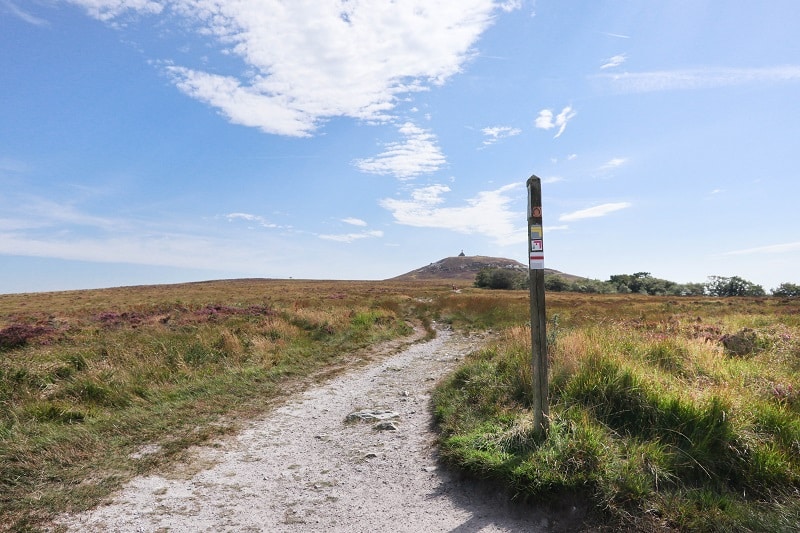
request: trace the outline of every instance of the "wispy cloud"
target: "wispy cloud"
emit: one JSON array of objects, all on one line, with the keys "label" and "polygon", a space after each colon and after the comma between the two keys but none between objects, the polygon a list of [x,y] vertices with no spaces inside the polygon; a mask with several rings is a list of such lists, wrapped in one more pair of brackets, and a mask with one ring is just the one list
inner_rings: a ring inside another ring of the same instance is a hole
[{"label": "wispy cloud", "polygon": [[782,66],[757,68],[711,68],[612,74],[599,74],[592,77],[618,91],[633,93],[680,90],[704,89],[747,84],[752,83],[773,83],[795,81],[800,80],[800,65],[786,65]]},{"label": "wispy cloud", "polygon": [[278,225],[270,222],[262,216],[244,213],[231,213],[224,216],[230,222],[240,220],[248,222],[253,223],[261,227],[270,228],[278,228]]},{"label": "wispy cloud", "polygon": [[38,17],[22,9],[10,0],[0,0],[0,4],[4,9],[1,11],[5,11],[27,23],[37,26],[48,26],[49,22],[46,20]]},{"label": "wispy cloud", "polygon": [[[154,0],[66,0],[70,3],[84,7],[91,16],[103,21],[109,21],[129,11],[145,14],[158,14],[162,12],[163,6],[160,1]],[[175,3],[180,5],[180,1]]]},{"label": "wispy cloud", "polygon": [[282,254],[291,253],[284,247],[278,247],[274,242],[264,239],[246,240],[184,232],[160,231],[151,229],[141,234],[120,232],[113,235],[103,235],[87,236],[48,234],[23,235],[12,233],[0,232],[0,253],[4,254],[106,263],[122,263],[210,270],[253,273],[272,264],[274,268],[280,268]]},{"label": "wispy cloud", "polygon": [[599,67],[602,69],[614,68],[619,66],[623,64],[626,60],[626,54],[620,54],[611,57],[605,60],[603,64]]},{"label": "wispy cloud", "polygon": [[553,111],[549,109],[541,110],[535,121],[535,127],[540,129],[549,130],[553,128],[558,128],[558,130],[554,137],[557,138],[561,136],[565,130],[567,124],[576,114],[576,113],[571,106],[567,106],[556,116]]},{"label": "wispy cloud", "polygon": [[380,175],[391,175],[399,179],[410,179],[423,174],[433,173],[446,164],[446,158],[442,153],[436,141],[436,136],[426,130],[408,122],[399,127],[399,132],[406,138],[402,141],[389,143],[384,146],[384,151],[376,156],[369,158],[355,160],[353,164],[362,172]]},{"label": "wispy cloud", "polygon": [[[83,211],[72,202],[66,201],[54,201],[43,197],[27,195],[21,195],[4,198],[6,206],[0,205],[7,214],[13,214],[15,218],[4,219],[6,224],[5,229],[39,228],[54,228],[64,235],[78,231],[123,231],[131,228],[127,223],[118,219],[90,214]],[[20,225],[16,228],[12,224],[16,220]]]},{"label": "wispy cloud", "polygon": [[524,225],[520,226],[518,221],[525,220],[525,214],[511,211],[510,206],[516,197],[512,193],[520,188],[522,184],[510,184],[495,190],[480,192],[473,198],[466,200],[465,205],[457,206],[445,206],[445,194],[452,190],[447,186],[438,184],[413,190],[410,199],[405,200],[393,199],[384,199],[379,202],[381,206],[391,212],[397,223],[409,226],[446,229],[466,234],[480,234],[490,238],[499,245],[506,245],[524,242],[527,237]]},{"label": "wispy cloud", "polygon": [[559,182],[564,180],[564,178],[559,176],[550,176],[541,179],[541,183],[544,184],[551,184]]},{"label": "wispy cloud", "polygon": [[599,170],[604,171],[612,170],[621,166],[629,160],[627,158],[617,157],[618,158],[613,158],[608,161],[600,166]]},{"label": "wispy cloud", "polygon": [[509,11],[520,8],[520,1],[466,0],[446,2],[343,2],[339,0],[240,0],[233,2],[202,0],[68,0],[85,8],[91,16],[110,23],[130,12],[153,17],[180,17],[203,38],[210,39],[224,53],[238,56],[244,63],[239,73],[220,74],[181,64],[163,63],[176,86],[186,94],[217,109],[233,123],[259,128],[269,133],[291,136],[309,136],[328,117],[349,117],[370,121],[393,120],[392,111],[402,95],[440,85],[459,71],[475,53],[474,46],[480,36],[491,24],[496,10]]},{"label": "wispy cloud", "polygon": [[487,127],[482,130],[485,138],[482,144],[486,146],[494,144],[500,140],[509,137],[515,136],[521,134],[521,129],[507,126],[495,126],[493,127]]},{"label": "wispy cloud", "polygon": [[[110,263],[123,263],[239,271],[252,269],[252,265],[262,260],[265,264],[272,260],[269,253],[263,251],[271,248],[263,239],[273,232],[265,232],[245,238],[238,238],[241,233],[238,229],[215,226],[193,226],[185,223],[165,225],[152,221],[99,216],[83,210],[78,206],[41,198],[12,198],[14,205],[9,205],[4,197],[2,210],[13,216],[0,220],[0,254],[17,255]],[[259,222],[259,217],[242,213],[231,213],[226,219]]]},{"label": "wispy cloud", "polygon": [[724,253],[723,255],[740,255],[763,254],[773,254],[788,253],[800,251],[800,241],[798,242],[794,242],[764,246],[732,251]]},{"label": "wispy cloud", "polygon": [[632,206],[632,204],[627,202],[620,202],[618,203],[608,203],[581,210],[576,211],[559,216],[559,221],[567,222],[589,218],[593,218],[602,217],[619,210],[625,209]]},{"label": "wispy cloud", "polygon": [[342,222],[355,226],[359,226],[363,227],[367,226],[367,222],[363,220],[356,218],[352,217],[348,217],[348,218],[341,219]]},{"label": "wispy cloud", "polygon": [[8,173],[9,174],[23,173],[30,170],[30,165],[23,161],[4,157],[0,157],[0,175]]},{"label": "wispy cloud", "polygon": [[357,233],[335,234],[320,234],[319,238],[336,242],[351,243],[357,240],[368,238],[378,238],[383,236],[383,232],[379,230],[370,230]]}]

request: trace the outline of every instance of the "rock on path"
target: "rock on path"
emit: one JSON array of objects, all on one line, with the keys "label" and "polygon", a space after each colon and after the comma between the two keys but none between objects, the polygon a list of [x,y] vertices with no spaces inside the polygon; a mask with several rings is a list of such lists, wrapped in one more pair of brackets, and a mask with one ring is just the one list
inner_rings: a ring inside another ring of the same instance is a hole
[{"label": "rock on path", "polygon": [[[191,465],[175,465],[173,471],[134,479],[105,505],[79,515],[61,517],[57,522],[71,531],[173,532],[234,531],[305,532],[309,531],[374,532],[447,532],[546,531],[553,525],[543,513],[511,508],[503,495],[491,493],[469,481],[461,479],[438,466],[429,410],[429,396],[436,381],[480,343],[443,330],[434,340],[414,345],[380,362],[339,377],[302,394],[250,426],[238,435],[195,450]],[[397,415],[382,420],[346,420],[349,414],[369,410]],[[381,422],[395,427],[375,428]]]}]

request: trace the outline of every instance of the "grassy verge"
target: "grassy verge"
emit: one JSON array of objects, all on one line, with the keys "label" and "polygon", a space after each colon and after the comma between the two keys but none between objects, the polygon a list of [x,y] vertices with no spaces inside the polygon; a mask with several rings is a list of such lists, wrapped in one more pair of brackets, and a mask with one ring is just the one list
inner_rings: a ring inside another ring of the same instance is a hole
[{"label": "grassy verge", "polygon": [[500,341],[476,353],[435,392],[435,414],[442,430],[441,449],[446,460],[476,476],[502,482],[519,498],[551,502],[578,495],[593,503],[598,523],[613,529],[637,530],[744,531],[795,531],[800,520],[800,304],[774,299],[693,300],[608,296],[589,301],[584,297],[547,299],[552,322],[558,313],[558,333],[550,336],[551,421],[546,439],[534,435],[529,407],[530,373],[530,335],[523,312],[515,324],[504,328]]},{"label": "grassy verge", "polygon": [[[456,294],[444,283],[342,282],[241,280],[165,286],[0,296],[0,530],[34,530],[55,513],[91,507],[133,475],[155,471],[183,457],[189,447],[237,429],[240,420],[255,416],[310,380],[359,363],[374,344],[409,334],[408,322],[446,322],[461,330],[502,330],[502,341],[477,354],[437,394],[437,413],[444,432],[443,444],[447,459],[481,476],[504,480],[521,497],[542,498],[577,492],[591,497],[608,521],[657,523],[689,528],[706,523],[725,528],[775,529],[797,518],[798,316],[797,303],[776,299],[667,299],[650,297],[564,294],[548,296],[548,311],[560,317],[561,332],[553,337],[553,417],[549,439],[538,443],[530,434],[527,412],[527,292],[463,289]],[[691,447],[706,431],[712,435],[704,449]],[[727,355],[719,342],[727,334],[730,341]]]},{"label": "grassy verge", "polygon": [[134,474],[147,473],[181,457],[189,447],[237,429],[237,421],[261,412],[314,375],[329,375],[368,356],[368,348],[380,342],[410,335],[409,321],[430,321],[427,304],[451,289],[416,283],[413,297],[406,286],[388,283],[241,281],[27,295],[0,295],[0,517],[0,530],[34,530],[56,512],[87,509]]}]

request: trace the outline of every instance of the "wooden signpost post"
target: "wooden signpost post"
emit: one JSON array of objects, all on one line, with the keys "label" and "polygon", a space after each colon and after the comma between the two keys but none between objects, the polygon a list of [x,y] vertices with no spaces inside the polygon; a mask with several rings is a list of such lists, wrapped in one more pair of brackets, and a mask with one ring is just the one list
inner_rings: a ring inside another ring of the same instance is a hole
[{"label": "wooden signpost post", "polygon": [[534,427],[537,433],[544,434],[547,430],[549,414],[548,395],[548,363],[544,283],[544,256],[541,197],[541,180],[534,175],[527,180],[528,198],[529,258],[530,302],[532,353],[531,369],[532,373]]}]

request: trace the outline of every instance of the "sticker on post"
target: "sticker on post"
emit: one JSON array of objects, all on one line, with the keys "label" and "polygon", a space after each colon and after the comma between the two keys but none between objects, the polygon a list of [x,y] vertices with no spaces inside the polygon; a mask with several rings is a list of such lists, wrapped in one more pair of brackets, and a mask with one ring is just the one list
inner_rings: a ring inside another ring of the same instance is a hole
[{"label": "sticker on post", "polygon": [[532,239],[531,242],[531,251],[534,252],[542,252],[543,250],[543,241],[540,239]]},{"label": "sticker on post", "polygon": [[543,233],[542,226],[540,225],[531,225],[530,230],[530,238],[533,239],[542,239],[543,237]]},{"label": "sticker on post", "polygon": [[536,253],[532,252],[530,255],[530,270],[544,270],[544,253]]}]

